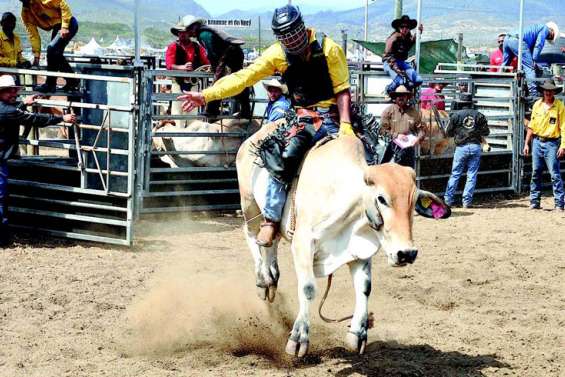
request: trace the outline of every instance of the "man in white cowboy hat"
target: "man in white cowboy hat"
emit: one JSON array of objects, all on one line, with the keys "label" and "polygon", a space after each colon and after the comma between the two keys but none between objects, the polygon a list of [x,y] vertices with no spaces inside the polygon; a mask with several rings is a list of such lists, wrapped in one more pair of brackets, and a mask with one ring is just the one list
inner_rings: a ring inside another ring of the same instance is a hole
[{"label": "man in white cowboy hat", "polygon": [[[174,26],[170,30],[173,35],[177,36],[177,40],[173,42],[167,47],[165,56],[166,68],[170,70],[192,71],[201,66],[210,64],[205,48],[191,39],[190,32],[187,31],[187,27],[193,23],[193,16],[185,16]],[[180,87],[178,91],[173,90],[173,92],[190,91],[191,85],[184,82],[184,80],[176,79]],[[195,20],[202,22],[201,18]]]},{"label": "man in white cowboy hat", "polygon": [[552,79],[547,79],[538,89],[543,92],[543,97],[536,101],[532,109],[531,121],[528,125],[523,152],[526,156],[530,154],[530,143],[533,139],[532,151],[532,172],[530,188],[530,209],[541,209],[540,201],[541,195],[541,182],[544,165],[547,165],[552,181],[555,209],[563,211],[565,204],[565,194],[560,169],[560,159],[565,156],[565,107],[562,101],[556,99],[555,95],[561,92],[562,88],[556,86]]},{"label": "man in white cowboy hat", "polygon": [[[223,31],[215,29],[205,24],[204,20],[191,16],[185,16],[185,21],[186,29],[191,37],[195,37],[205,48],[210,62],[215,82],[229,73],[233,73],[243,69],[244,55],[241,47],[245,42],[242,40],[229,35]],[[242,118],[251,118],[250,93],[249,89],[245,88],[242,92],[235,96],[240,107],[239,116]],[[208,102],[206,109],[207,116],[214,117],[220,114],[220,100]]]},{"label": "man in white cowboy hat", "polygon": [[[552,44],[560,37],[559,28],[555,22],[549,22],[545,24],[538,24],[532,25],[524,30],[522,41],[523,42],[522,57],[522,65],[526,77],[528,88],[530,98],[538,97],[537,87],[535,81],[536,75],[535,71],[536,63],[539,59],[546,41]],[[504,39],[503,46],[503,60],[502,65],[506,66],[510,65],[513,58],[518,56],[519,50],[519,35],[515,34],[507,34]]]},{"label": "man in white cowboy hat", "polygon": [[423,24],[418,25],[417,20],[411,19],[408,15],[404,15],[400,18],[392,21],[391,25],[395,31],[387,38],[383,58],[383,67],[385,72],[391,77],[392,81],[386,88],[387,95],[393,92],[399,85],[403,85],[411,90],[422,84],[423,80],[412,66],[406,62],[410,50],[414,45],[417,37],[411,33],[411,30],[417,27],[421,34],[423,31]]},{"label": "man in white cowboy hat", "polygon": [[394,103],[385,108],[381,115],[381,132],[391,137],[392,141],[388,146],[383,157],[383,163],[392,161],[404,166],[415,168],[415,146],[419,144],[424,137],[425,133],[420,113],[409,103],[413,93],[403,85],[399,85],[394,92],[389,94]]},{"label": "man in white cowboy hat", "polygon": [[16,86],[14,78],[10,75],[2,75],[0,78],[0,246],[6,246],[10,241],[10,234],[7,227],[7,205],[8,167],[7,160],[16,155],[18,148],[20,125],[27,126],[43,127],[59,123],[63,121],[72,123],[76,121],[76,116],[73,114],[68,114],[61,117],[48,114],[41,114],[25,111],[24,106],[32,104],[37,96],[27,97],[22,103],[18,103],[17,99],[21,86]]},{"label": "man in white cowboy hat", "polygon": [[462,198],[464,208],[471,208],[473,195],[477,180],[477,175],[479,168],[482,149],[481,144],[484,137],[488,136],[489,131],[487,118],[482,113],[475,109],[473,97],[472,93],[462,93],[456,101],[458,110],[450,113],[450,121],[447,127],[446,132],[448,136],[453,137],[456,147],[453,159],[451,175],[448,182],[445,194],[445,203],[451,206],[454,204],[454,198],[458,183],[463,173],[466,171],[467,177]]},{"label": "man in white cowboy hat", "polygon": [[284,117],[286,113],[291,107],[291,101],[286,97],[288,94],[288,89],[286,85],[282,83],[274,77],[273,79],[264,81],[262,83],[266,90],[269,101],[264,114],[264,121],[269,122],[267,123],[273,122]]}]

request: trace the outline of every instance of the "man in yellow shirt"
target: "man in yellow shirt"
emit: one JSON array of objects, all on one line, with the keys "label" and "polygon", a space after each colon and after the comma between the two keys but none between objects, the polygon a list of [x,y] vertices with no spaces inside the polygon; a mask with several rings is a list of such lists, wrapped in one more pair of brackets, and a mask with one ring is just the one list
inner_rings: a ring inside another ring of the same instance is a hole
[{"label": "man in yellow shirt", "polygon": [[[47,31],[51,31],[51,41],[47,48],[47,69],[50,71],[57,71],[69,73],[74,72],[63,54],[66,47],[78,31],[78,22],[72,15],[70,8],[65,0],[20,0],[22,3],[22,9],[21,16],[27,30],[32,47],[34,58],[33,65],[38,67],[41,55],[41,39],[37,28]],[[35,88],[38,92],[55,92],[57,77],[49,76],[46,81],[46,83]],[[66,79],[66,84],[62,91],[76,91],[79,83],[77,79]]]},{"label": "man in yellow shirt", "polygon": [[1,17],[0,24],[2,29],[0,32],[0,66],[6,67],[31,68],[31,63],[23,57],[21,43],[19,36],[14,33],[16,22],[16,18],[14,14],[10,12],[4,12]]},{"label": "man in yellow shirt", "polygon": [[547,165],[552,181],[555,209],[563,211],[565,203],[565,194],[560,169],[560,163],[559,159],[565,156],[565,106],[560,100],[555,98],[556,93],[561,92],[562,88],[557,87],[551,79],[546,81],[538,89],[543,92],[543,97],[534,104],[532,110],[531,121],[528,126],[523,152],[526,156],[530,154],[529,145],[533,138],[532,155],[532,172],[530,190],[530,209],[540,209],[541,182],[544,165]]},{"label": "man in yellow shirt", "polygon": [[[298,116],[309,111],[323,122],[303,123],[304,127],[286,141],[285,147],[268,153],[269,159],[263,158],[270,177],[267,189],[266,203],[263,213],[265,220],[257,237],[257,243],[261,246],[269,247],[277,234],[286,198],[287,189],[305,153],[318,140],[328,134],[334,134],[338,132],[352,134],[350,115],[351,97],[350,93],[349,74],[344,52],[334,41],[322,34],[316,34],[314,30],[305,27],[300,11],[296,6],[289,5],[275,9],[272,21],[272,29],[278,41],[272,45],[258,58],[250,66],[222,78],[201,93],[191,92],[178,98],[184,100],[183,109],[189,111],[212,101],[233,96],[259,81],[276,73],[282,74],[282,79],[288,88],[292,104],[297,110]],[[273,160],[281,163],[275,167],[270,167],[266,160]],[[285,168],[277,170],[281,165]]]}]

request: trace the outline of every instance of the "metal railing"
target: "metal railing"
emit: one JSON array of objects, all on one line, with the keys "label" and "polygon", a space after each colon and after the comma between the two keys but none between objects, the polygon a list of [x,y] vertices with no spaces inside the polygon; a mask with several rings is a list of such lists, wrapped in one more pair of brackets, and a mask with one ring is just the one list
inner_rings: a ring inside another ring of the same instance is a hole
[{"label": "metal railing", "polygon": [[81,80],[81,92],[71,94],[56,92],[35,101],[34,110],[39,111],[74,112],[80,119],[77,124],[62,124],[56,127],[65,137],[45,137],[42,130],[34,130],[27,139],[21,140],[21,144],[33,146],[27,155],[15,160],[10,160],[10,177],[9,182],[10,198],[9,213],[11,226],[29,230],[45,232],[56,236],[123,245],[131,245],[133,238],[134,193],[135,167],[134,153],[137,118],[135,99],[135,81],[133,77],[120,77],[91,74],[50,72],[38,70],[0,68],[0,72],[18,76],[25,87],[23,95],[33,93],[31,86],[39,77],[54,76]]}]

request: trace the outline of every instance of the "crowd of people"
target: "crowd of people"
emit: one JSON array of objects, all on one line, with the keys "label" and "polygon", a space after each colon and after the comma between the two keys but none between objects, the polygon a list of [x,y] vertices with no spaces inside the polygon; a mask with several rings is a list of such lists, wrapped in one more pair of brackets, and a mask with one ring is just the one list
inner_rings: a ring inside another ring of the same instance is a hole
[{"label": "crowd of people", "polygon": [[[179,93],[179,104],[170,111],[175,115],[201,108],[210,121],[221,115],[220,100],[234,96],[239,104],[238,118],[252,118],[248,89],[261,80],[270,99],[264,115],[265,122],[275,121],[285,116],[289,109],[293,108],[299,118],[299,124],[285,134],[281,143],[263,143],[260,154],[270,175],[266,189],[266,203],[263,212],[264,219],[256,242],[262,246],[270,246],[277,234],[289,187],[306,152],[318,141],[327,136],[353,135],[349,70],[344,52],[340,46],[328,36],[305,25],[302,14],[297,6],[288,5],[275,9],[271,26],[277,40],[246,68],[243,64],[242,40],[207,25],[203,19],[185,15],[170,31],[177,38],[166,49],[166,69],[191,72],[209,64],[214,77],[214,84],[200,92],[195,90],[193,82],[180,78],[174,80],[172,92]],[[427,134],[419,111],[435,109],[445,110],[444,83],[434,82],[420,92],[420,108],[413,98],[424,81],[406,60],[416,38],[411,29],[423,33],[423,26],[404,14],[390,24],[394,32],[387,38],[382,65],[392,81],[385,89],[392,102],[381,114],[380,132],[389,139],[382,162],[391,161],[414,168],[416,159],[416,149]],[[47,69],[71,74],[72,69],[63,54],[64,48],[78,31],[78,23],[65,0],[20,0],[22,4],[22,19],[28,32],[34,55],[33,63],[22,58],[21,39],[14,33],[16,18],[11,12],[4,13],[1,20],[0,45],[0,65],[25,68],[39,64],[41,49],[38,28],[53,32],[47,51]],[[541,171],[545,162],[551,172],[556,208],[563,211],[564,193],[559,168],[559,159],[565,155],[565,106],[555,95],[560,89],[552,82],[546,82],[538,88],[544,95],[534,104],[523,151],[524,155],[532,154],[531,208],[540,208]],[[459,95],[451,105],[447,135],[454,138],[456,146],[451,175],[445,191],[445,202],[450,205],[455,205],[455,193],[460,177],[466,172],[467,178],[462,198],[463,207],[471,207],[481,156],[481,143],[489,133],[487,117],[475,108],[472,91],[466,85],[468,80],[462,80]],[[34,97],[27,98],[21,105],[15,102],[20,88],[11,75],[0,76],[0,233],[6,236],[7,159],[11,157],[17,142],[19,125],[45,126],[63,121],[75,122],[74,116],[58,117],[27,112],[24,106],[33,103]],[[515,65],[519,42],[523,45],[522,57],[530,96],[537,96],[538,89],[532,73],[546,41],[552,43],[560,36],[556,23],[533,25],[527,30],[521,43],[512,33],[498,35],[499,47],[491,58],[492,65]],[[38,92],[47,93],[56,91],[57,76],[49,76],[45,83],[35,88]],[[74,90],[79,83],[74,79],[66,79],[64,90]]]}]

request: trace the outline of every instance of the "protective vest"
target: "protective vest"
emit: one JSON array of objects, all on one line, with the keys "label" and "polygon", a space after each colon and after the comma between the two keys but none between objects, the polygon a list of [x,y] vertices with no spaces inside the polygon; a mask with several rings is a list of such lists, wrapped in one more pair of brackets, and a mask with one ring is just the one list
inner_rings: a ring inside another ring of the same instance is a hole
[{"label": "protective vest", "polygon": [[296,56],[288,54],[286,56],[288,67],[282,77],[284,82],[287,84],[293,106],[304,107],[309,107],[321,101],[328,100],[334,97],[333,86],[329,72],[327,61],[323,51],[323,45],[325,38],[324,33],[316,33],[316,39],[310,44],[311,54],[310,61],[305,61]]},{"label": "protective vest", "polygon": [[410,50],[414,44],[412,40],[412,36],[410,35],[406,38],[404,38],[397,32],[394,33],[398,33],[392,44],[392,54],[396,59],[401,60],[407,60],[408,56]]},{"label": "protective vest", "polygon": [[[175,65],[183,65],[188,62],[188,57],[186,52],[182,45],[178,42],[176,42]],[[194,54],[192,63],[193,69],[200,67],[202,64],[200,54],[200,45],[195,42],[190,42],[193,48]]]}]

